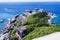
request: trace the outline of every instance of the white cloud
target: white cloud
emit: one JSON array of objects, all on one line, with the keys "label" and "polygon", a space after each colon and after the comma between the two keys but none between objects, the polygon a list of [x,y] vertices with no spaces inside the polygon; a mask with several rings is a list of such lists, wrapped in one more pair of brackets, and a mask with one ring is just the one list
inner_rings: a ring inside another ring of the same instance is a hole
[{"label": "white cloud", "polygon": [[0,2],[60,2],[60,0],[0,0]]}]

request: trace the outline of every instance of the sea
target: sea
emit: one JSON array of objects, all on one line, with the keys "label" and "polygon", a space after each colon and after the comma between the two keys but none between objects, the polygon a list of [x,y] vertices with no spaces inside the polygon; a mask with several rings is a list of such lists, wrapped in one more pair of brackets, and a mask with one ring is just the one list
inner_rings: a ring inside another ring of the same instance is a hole
[{"label": "sea", "polygon": [[17,2],[19,3],[15,2],[10,2],[12,3],[0,3],[0,20],[4,19],[4,22],[2,23],[0,23],[0,31],[2,31],[3,27],[7,24],[8,20],[9,19],[10,19],[16,15],[17,14],[23,14],[24,12],[24,10],[29,9],[27,10],[32,10],[32,11],[36,8],[40,9],[44,9],[45,11],[50,12],[56,15],[57,17],[53,19],[54,23],[56,24],[60,24],[60,2]]}]

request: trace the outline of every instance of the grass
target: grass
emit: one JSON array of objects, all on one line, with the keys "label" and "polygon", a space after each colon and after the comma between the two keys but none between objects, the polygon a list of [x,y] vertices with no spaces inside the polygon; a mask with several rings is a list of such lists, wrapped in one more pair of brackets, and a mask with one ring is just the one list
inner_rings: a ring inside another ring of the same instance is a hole
[{"label": "grass", "polygon": [[37,27],[31,32],[23,38],[21,39],[24,40],[32,40],[34,38],[40,37],[46,35],[47,35],[54,32],[60,31],[60,26],[44,26],[40,27]]},{"label": "grass", "polygon": [[[27,20],[22,22],[18,22],[17,20],[16,25],[17,28],[22,25],[26,26],[26,30],[24,32],[25,35],[23,36],[22,40],[31,40],[35,38],[39,37],[50,34],[51,33],[55,32],[60,31],[60,25],[53,25],[49,26],[49,23],[48,25],[47,21],[49,17],[45,16],[47,15],[47,12],[43,12],[41,13],[37,13],[33,15],[27,17]],[[9,31],[10,36],[12,36],[13,40],[17,40],[15,36],[15,29],[16,31],[15,27],[13,30]]]}]

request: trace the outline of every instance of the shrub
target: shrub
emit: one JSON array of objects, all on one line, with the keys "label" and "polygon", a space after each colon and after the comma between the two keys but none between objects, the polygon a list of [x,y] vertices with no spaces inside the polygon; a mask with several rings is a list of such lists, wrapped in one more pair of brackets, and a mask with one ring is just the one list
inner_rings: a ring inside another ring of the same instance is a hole
[{"label": "shrub", "polygon": [[60,27],[58,26],[41,26],[43,27],[38,27],[33,30],[32,32],[25,36],[22,40],[32,40],[34,38],[40,37],[54,32],[60,31]]}]

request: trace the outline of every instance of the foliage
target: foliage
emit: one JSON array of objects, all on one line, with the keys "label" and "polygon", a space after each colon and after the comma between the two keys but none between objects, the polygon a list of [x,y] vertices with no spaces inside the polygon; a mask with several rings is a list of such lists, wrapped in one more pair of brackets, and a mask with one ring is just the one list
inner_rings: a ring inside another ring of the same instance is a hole
[{"label": "foliage", "polygon": [[15,37],[15,33],[16,29],[14,27],[14,29],[9,31],[9,36],[10,36],[12,40],[17,40],[16,35]]},{"label": "foliage", "polygon": [[[16,25],[16,27],[18,27],[22,25],[25,25],[26,27],[26,29],[23,33],[25,34],[23,38],[21,39],[26,40],[32,40],[34,38],[39,37],[52,33],[56,31],[60,31],[60,27],[56,25],[54,26],[49,26],[47,22],[48,18],[46,15],[47,15],[47,12],[41,12],[43,13],[40,12],[35,14],[34,14],[30,16],[27,16],[27,20],[22,22],[18,22],[17,20]],[[10,36],[12,36],[13,40],[17,40],[15,36],[15,31],[16,29],[15,28],[9,32]]]},{"label": "foliage", "polygon": [[22,25],[21,22],[16,21],[16,27],[18,27]]},{"label": "foliage", "polygon": [[23,23],[21,24],[26,26],[26,30],[24,32],[25,36],[26,35],[33,31],[35,29],[33,28],[44,26],[48,26],[47,20],[48,18],[46,15],[48,14],[45,12],[41,12],[43,13],[37,13],[30,16],[28,16],[26,21],[22,22]]},{"label": "foliage", "polygon": [[20,26],[21,24],[21,22],[16,21],[16,27],[12,30],[9,31],[9,36],[10,36],[12,40],[19,40],[16,38],[15,31],[16,33],[16,28]]},{"label": "foliage", "polygon": [[22,40],[32,40],[34,38],[40,37],[54,32],[60,31],[60,26],[43,26],[41,27],[36,27],[32,32],[25,36]]},{"label": "foliage", "polygon": [[47,15],[47,12],[43,12],[41,13],[37,13],[30,16],[28,16],[26,21],[22,22],[22,25],[26,25],[35,24],[39,22],[42,22],[40,24],[43,22],[45,22],[45,24],[48,18],[46,15]]}]

